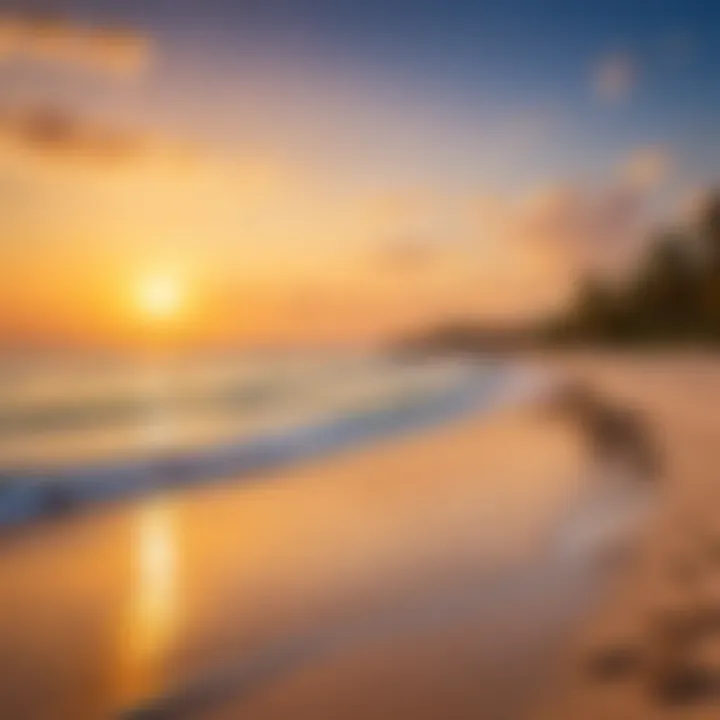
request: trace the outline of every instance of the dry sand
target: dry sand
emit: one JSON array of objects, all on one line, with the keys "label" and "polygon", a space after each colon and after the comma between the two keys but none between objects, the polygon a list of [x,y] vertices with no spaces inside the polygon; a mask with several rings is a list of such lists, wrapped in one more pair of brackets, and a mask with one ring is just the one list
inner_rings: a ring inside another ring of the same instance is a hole
[{"label": "dry sand", "polygon": [[663,455],[660,503],[638,547],[601,603],[574,638],[539,710],[529,715],[536,720],[660,720],[664,718],[719,718],[720,710],[720,363],[710,357],[690,356],[630,358],[580,356],[553,361],[552,365],[583,379],[615,403],[633,408],[647,420]]}]

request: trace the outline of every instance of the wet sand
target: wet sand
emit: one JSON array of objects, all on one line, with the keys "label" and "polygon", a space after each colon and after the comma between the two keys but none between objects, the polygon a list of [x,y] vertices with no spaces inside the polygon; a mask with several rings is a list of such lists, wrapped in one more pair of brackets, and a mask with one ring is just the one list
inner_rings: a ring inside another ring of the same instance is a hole
[{"label": "wet sand", "polygon": [[[227,482],[191,488],[5,534],[0,541],[0,716],[11,718],[102,718],[146,708],[149,698],[164,697],[175,703],[171,717],[336,718],[469,717],[528,698],[544,653],[556,645],[571,615],[584,606],[590,586],[585,566],[557,564],[550,548],[558,526],[586,483],[586,459],[576,434],[566,425],[517,408],[487,417],[480,415],[248,482]],[[529,692],[512,691],[518,680]]]}]

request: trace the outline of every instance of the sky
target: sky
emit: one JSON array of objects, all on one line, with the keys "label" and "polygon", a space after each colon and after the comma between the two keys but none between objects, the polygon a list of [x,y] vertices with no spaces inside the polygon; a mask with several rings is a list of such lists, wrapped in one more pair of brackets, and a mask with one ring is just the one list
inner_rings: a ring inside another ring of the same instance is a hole
[{"label": "sky", "polygon": [[207,0],[42,2],[0,3],[0,248],[0,342],[134,343],[173,336],[195,343],[363,343],[451,319],[477,317],[487,321],[520,322],[552,312],[566,302],[579,278],[590,272],[622,273],[635,259],[657,227],[687,221],[702,196],[717,183],[720,160],[720,5],[696,0],[545,0],[365,0]]}]

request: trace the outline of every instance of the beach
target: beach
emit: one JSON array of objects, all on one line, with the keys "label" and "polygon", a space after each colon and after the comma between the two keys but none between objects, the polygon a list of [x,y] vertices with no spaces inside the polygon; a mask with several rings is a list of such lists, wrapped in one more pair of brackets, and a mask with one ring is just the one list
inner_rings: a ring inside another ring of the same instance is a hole
[{"label": "beach", "polygon": [[[100,718],[140,712],[160,699],[196,718],[230,707],[231,717],[367,717],[371,704],[373,717],[436,715],[443,708],[457,718],[512,698],[506,680],[519,678],[516,662],[528,643],[518,636],[516,650],[506,652],[503,688],[478,665],[491,645],[499,650],[509,644],[506,631],[529,610],[538,615],[529,630],[543,628],[563,603],[528,601],[528,592],[556,592],[554,584],[538,582],[536,550],[549,544],[559,519],[569,510],[585,479],[580,440],[563,423],[549,421],[516,405],[490,414],[479,413],[333,456],[317,459],[261,477],[191,487],[140,498],[14,530],[3,535],[0,556],[0,713],[4,717]],[[552,633],[533,644],[545,650],[556,643]],[[564,587],[586,587],[573,576]],[[565,619],[557,618],[548,628],[565,627]]]},{"label": "beach", "polygon": [[586,719],[645,720],[669,717],[716,718],[718,713],[719,633],[715,620],[720,601],[720,576],[717,551],[720,536],[717,507],[719,497],[720,431],[716,420],[720,387],[720,367],[712,356],[676,353],[671,355],[601,356],[586,354],[554,361],[557,368],[583,379],[613,402],[632,408],[647,421],[662,454],[659,503],[634,552],[600,600],[598,607],[576,634],[550,688],[547,701],[531,717],[546,720]]},{"label": "beach", "polygon": [[720,720],[720,142],[720,0],[492,0],[48,1],[3,3],[0,13],[0,529],[0,720],[672,720]]},{"label": "beach", "polygon": [[[580,426],[544,402],[516,402],[354,448],[253,477],[233,478],[134,498],[5,533],[0,550],[0,715],[27,718],[246,718],[250,720],[402,718],[656,718],[666,705],[647,682],[657,665],[628,662],[627,676],[610,681],[592,664],[608,647],[657,652],[652,622],[696,599],[668,568],[676,556],[698,562],[712,581],[711,535],[714,528],[713,406],[707,401],[720,391],[720,372],[709,359],[663,358],[533,357],[529,364],[560,377],[578,378],[607,403],[634,410],[650,430],[662,454],[661,476],[651,480],[652,511],[637,521],[639,533],[622,539],[585,537],[586,528],[606,527],[634,494],[638,482],[628,477],[615,484],[592,464]],[[703,601],[711,601],[712,582],[703,588]]]}]

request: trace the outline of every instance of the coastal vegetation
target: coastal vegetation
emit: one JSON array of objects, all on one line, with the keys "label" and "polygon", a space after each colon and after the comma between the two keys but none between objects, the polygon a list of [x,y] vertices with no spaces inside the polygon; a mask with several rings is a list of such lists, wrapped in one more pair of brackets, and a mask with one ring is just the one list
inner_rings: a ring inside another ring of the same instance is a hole
[{"label": "coastal vegetation", "polygon": [[663,230],[650,240],[637,263],[620,278],[589,274],[579,282],[576,291],[561,311],[542,321],[511,326],[491,325],[471,319],[439,325],[401,341],[396,347],[403,351],[419,352],[450,351],[473,352],[526,350],[540,347],[593,346],[629,347],[710,346],[720,343],[720,191],[710,196],[697,220],[684,226]]},{"label": "coastal vegetation", "polygon": [[720,342],[720,192],[707,202],[698,222],[680,228],[662,231],[648,246],[636,267],[623,280],[588,277],[582,282],[567,309],[543,328],[537,337],[554,342],[580,342],[623,345],[682,344],[714,344]]}]

